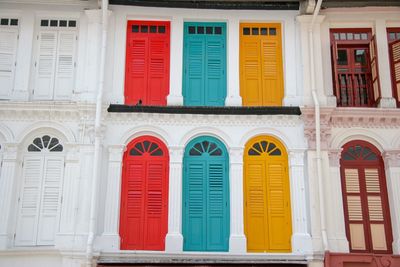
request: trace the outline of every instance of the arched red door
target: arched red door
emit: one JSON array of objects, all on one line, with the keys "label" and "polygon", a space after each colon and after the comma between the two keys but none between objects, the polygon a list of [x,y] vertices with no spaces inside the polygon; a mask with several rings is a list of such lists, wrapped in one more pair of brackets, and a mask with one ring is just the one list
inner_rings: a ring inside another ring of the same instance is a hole
[{"label": "arched red door", "polygon": [[122,181],[121,200],[120,225],[121,249],[130,250],[164,250],[165,246],[165,237],[167,233],[168,225],[168,188],[169,158],[168,151],[164,143],[155,137],[147,136],[142,136],[130,142],[124,155],[123,162]]},{"label": "arched red door", "polygon": [[387,190],[383,161],[379,150],[368,142],[357,140],[348,143],[344,145],[340,161],[341,165],[341,176],[346,228],[346,234],[350,244],[350,251],[355,252],[378,253],[392,253],[392,242],[393,240]]}]

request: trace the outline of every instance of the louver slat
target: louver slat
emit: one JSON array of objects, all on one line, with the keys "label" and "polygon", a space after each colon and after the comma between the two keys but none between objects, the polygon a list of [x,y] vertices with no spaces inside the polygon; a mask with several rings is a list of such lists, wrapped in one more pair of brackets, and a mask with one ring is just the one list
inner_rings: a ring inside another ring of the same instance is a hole
[{"label": "louver slat", "polygon": [[56,63],[55,90],[55,99],[65,100],[66,99],[70,99],[74,88],[75,59],[74,57],[75,53],[75,46],[76,36],[75,32],[65,32],[61,31],[58,35],[58,51]]},{"label": "louver slat", "polygon": [[136,38],[128,41],[127,50],[126,69],[125,100],[125,104],[137,104],[140,99],[143,102],[147,101],[146,97],[147,79],[147,67],[146,60],[148,53],[148,42],[146,38]]},{"label": "louver slat", "polygon": [[345,169],[346,188],[346,192],[349,193],[360,193],[360,187],[359,182],[358,169]]},{"label": "louver slat", "polygon": [[262,66],[263,74],[262,78],[263,96],[263,105],[270,106],[281,106],[283,97],[283,80],[281,67],[281,63],[282,59],[280,55],[280,47],[279,40],[264,40],[261,42],[262,56]]},{"label": "louver slat", "polygon": [[40,194],[43,171],[44,158],[24,157],[23,178],[23,182],[20,203],[15,243],[16,246],[32,246],[36,245],[37,237],[37,231],[39,218],[40,202]]},{"label": "louver slat", "polygon": [[55,236],[58,230],[58,218],[60,210],[61,201],[62,185],[63,170],[64,164],[63,158],[49,157],[45,157],[45,167],[43,181],[43,185],[41,201],[40,214],[39,221],[38,238],[37,245],[53,245]]},{"label": "louver slat", "polygon": [[248,106],[255,106],[260,105],[260,100],[262,100],[262,87],[260,79],[261,75],[260,42],[259,40],[243,40],[240,52],[242,61],[241,82],[241,92],[243,99],[243,105]]},{"label": "louver slat", "polygon": [[185,51],[188,50],[185,60],[186,60],[185,77],[184,97],[185,105],[194,106],[199,106],[204,105],[205,101],[204,88],[205,80],[204,82],[205,75],[204,71],[205,47],[205,42],[203,39],[196,36],[197,37],[191,37],[187,42]]},{"label": "louver slat", "polygon": [[16,54],[18,39],[18,31],[15,29],[0,29],[0,90],[0,99],[5,99],[9,98],[14,86],[15,64],[16,58]]},{"label": "louver slat", "polygon": [[159,38],[150,40],[149,57],[149,63],[148,86],[148,94],[149,104],[154,105],[166,105],[166,97],[168,93],[169,79],[169,47],[167,38]]},{"label": "louver slat", "polygon": [[206,47],[206,73],[205,96],[205,105],[210,106],[223,106],[226,95],[226,78],[224,69],[225,67],[225,57],[224,40],[219,36],[213,36],[207,38]]},{"label": "louver slat", "polygon": [[365,175],[366,183],[367,193],[380,193],[380,187],[379,174],[378,169],[365,169]]},{"label": "louver slat", "polygon": [[375,104],[379,101],[380,97],[380,89],[379,72],[377,58],[376,38],[375,34],[371,39],[369,46],[371,71],[372,78],[371,76],[372,82],[372,90],[373,100]]}]

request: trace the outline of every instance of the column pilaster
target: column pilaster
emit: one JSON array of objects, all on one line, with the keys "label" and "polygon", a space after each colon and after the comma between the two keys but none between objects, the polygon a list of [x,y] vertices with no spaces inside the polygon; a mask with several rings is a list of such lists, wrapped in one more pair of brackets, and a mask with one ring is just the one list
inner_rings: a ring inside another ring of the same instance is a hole
[{"label": "column pilaster", "polygon": [[10,221],[12,217],[12,212],[15,212],[17,206],[12,204],[16,201],[15,195],[16,175],[17,170],[21,163],[18,159],[18,145],[14,143],[6,143],[3,147],[4,151],[3,156],[3,164],[1,169],[0,182],[0,194],[1,198],[0,205],[0,249],[5,249],[11,246],[13,238],[12,226]]},{"label": "column pilaster", "polygon": [[391,75],[389,55],[389,49],[387,43],[387,28],[385,19],[379,19],[375,21],[375,32],[377,53],[378,63],[379,78],[381,91],[381,98],[379,103],[379,107],[386,108],[396,108],[396,102],[393,96],[392,92]]},{"label": "column pilaster", "polygon": [[100,238],[101,245],[102,249],[106,249],[109,251],[114,251],[119,250],[120,246],[119,226],[119,222],[120,208],[122,167],[123,155],[126,149],[125,145],[110,145],[108,148],[108,164],[106,198],[105,202],[104,225],[104,230]]},{"label": "column pilaster", "polygon": [[183,248],[182,223],[182,173],[183,171],[182,166],[182,162],[183,158],[184,148],[176,146],[177,147],[169,147],[170,158],[169,181],[169,199],[168,208],[169,212],[168,217],[168,233],[166,237],[166,246],[165,250],[168,252],[182,252]]},{"label": "column pilaster", "polygon": [[290,182],[292,210],[293,233],[292,238],[292,247],[294,253],[312,253],[312,244],[311,237],[309,231],[309,222],[307,214],[305,182],[304,167],[304,155],[305,151],[301,149],[297,150],[293,150],[289,151],[289,162],[290,174],[289,176]]},{"label": "column pilaster", "polygon": [[388,194],[390,210],[393,235],[393,254],[400,254],[400,210],[399,206],[400,200],[400,150],[388,150],[383,153],[384,161],[385,161],[386,177]]},{"label": "column pilaster", "polygon": [[229,251],[233,253],[246,253],[246,238],[244,234],[244,224],[243,195],[243,147],[237,147],[235,148],[230,148],[229,152],[230,156],[230,171],[229,175],[230,179],[229,183],[230,185],[230,230]]}]

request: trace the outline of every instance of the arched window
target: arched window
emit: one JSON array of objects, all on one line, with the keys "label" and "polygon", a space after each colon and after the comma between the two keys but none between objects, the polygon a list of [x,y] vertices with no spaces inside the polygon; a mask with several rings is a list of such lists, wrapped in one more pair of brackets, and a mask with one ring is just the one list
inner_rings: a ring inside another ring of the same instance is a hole
[{"label": "arched window", "polygon": [[346,229],[347,237],[350,243],[350,252],[381,253],[392,253],[392,243],[393,239],[391,226],[385,175],[383,161],[381,156],[379,150],[369,143],[357,140],[344,145],[341,157],[341,176]]},{"label": "arched window", "polygon": [[260,136],[250,140],[245,147],[244,164],[244,196],[245,232],[247,239],[247,248],[249,252],[290,252],[292,231],[291,216],[290,191],[288,171],[288,157],[284,146],[275,138],[268,136]]},{"label": "arched window", "polygon": [[54,245],[55,235],[59,229],[59,219],[61,207],[62,186],[64,170],[64,161],[63,148],[58,138],[46,135],[32,139],[32,143],[27,148],[23,159],[22,180],[19,200],[17,224],[15,239],[15,246]]}]

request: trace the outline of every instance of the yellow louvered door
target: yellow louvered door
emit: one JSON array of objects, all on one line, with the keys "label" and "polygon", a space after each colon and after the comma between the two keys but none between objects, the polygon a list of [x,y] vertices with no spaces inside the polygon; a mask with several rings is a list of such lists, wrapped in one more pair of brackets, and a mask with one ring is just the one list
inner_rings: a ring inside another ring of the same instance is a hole
[{"label": "yellow louvered door", "polygon": [[292,230],[291,219],[290,196],[289,179],[287,169],[287,153],[277,139],[265,136],[252,139],[246,146],[244,160],[244,184],[245,206],[245,232],[247,239],[247,250],[250,252],[291,252],[291,240]]},{"label": "yellow louvered door", "polygon": [[250,24],[246,23],[241,25],[240,30],[240,90],[244,106],[281,106],[284,94],[283,77],[282,52],[281,33],[281,28],[280,24],[264,24],[256,23]]}]

